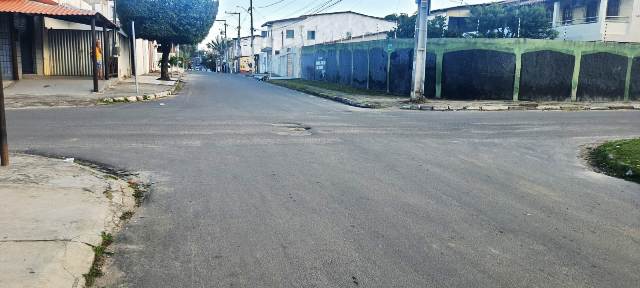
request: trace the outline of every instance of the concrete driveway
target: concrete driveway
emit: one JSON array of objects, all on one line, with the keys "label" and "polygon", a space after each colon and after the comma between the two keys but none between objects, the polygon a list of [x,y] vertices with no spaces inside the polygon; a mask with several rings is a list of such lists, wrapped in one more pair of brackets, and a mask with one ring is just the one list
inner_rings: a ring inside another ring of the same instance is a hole
[{"label": "concrete driveway", "polygon": [[106,284],[134,287],[638,287],[640,283],[640,186],[592,172],[580,158],[581,145],[612,138],[640,136],[640,112],[450,112],[382,111],[357,109],[239,76],[198,73],[190,75],[181,95],[171,100],[104,107],[9,111],[8,120],[11,149],[30,149],[92,160],[134,170],[151,172],[156,182],[150,197],[117,242],[115,260]]}]

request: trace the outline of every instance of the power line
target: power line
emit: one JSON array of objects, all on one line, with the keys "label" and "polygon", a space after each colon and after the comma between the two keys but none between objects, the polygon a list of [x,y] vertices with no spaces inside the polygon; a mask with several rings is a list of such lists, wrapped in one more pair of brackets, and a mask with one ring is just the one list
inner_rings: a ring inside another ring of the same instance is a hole
[{"label": "power line", "polygon": [[275,2],[273,2],[273,3],[262,6],[257,7],[255,8],[263,9],[261,8],[266,8],[276,5],[285,1],[287,0],[279,0]]},{"label": "power line", "polygon": [[[310,11],[317,10],[312,13],[305,13],[305,14],[301,16],[312,16],[316,15],[333,7],[342,2],[344,0],[330,0],[328,1],[327,1],[321,5],[311,9]],[[305,17],[295,22],[294,22],[278,28],[280,28],[280,29],[289,27],[296,24],[306,21],[310,18],[306,17]],[[332,2],[334,1],[338,1],[334,3],[327,6],[327,4]]]}]

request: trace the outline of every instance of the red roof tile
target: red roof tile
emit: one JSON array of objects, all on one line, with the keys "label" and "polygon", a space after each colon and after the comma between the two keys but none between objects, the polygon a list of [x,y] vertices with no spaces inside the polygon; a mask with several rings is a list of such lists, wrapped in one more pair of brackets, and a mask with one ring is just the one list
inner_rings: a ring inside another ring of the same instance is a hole
[{"label": "red roof tile", "polygon": [[79,9],[75,9],[63,6],[46,4],[41,2],[49,2],[47,1],[38,2],[40,1],[20,0],[0,0],[0,12],[11,13],[38,14],[37,15],[66,16],[92,16],[97,14],[97,12]]}]

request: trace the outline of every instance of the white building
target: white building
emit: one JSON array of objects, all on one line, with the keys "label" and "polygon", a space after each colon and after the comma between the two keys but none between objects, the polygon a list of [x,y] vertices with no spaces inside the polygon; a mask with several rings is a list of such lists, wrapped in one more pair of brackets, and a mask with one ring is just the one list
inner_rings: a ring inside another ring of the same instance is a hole
[{"label": "white building", "polygon": [[640,42],[640,0],[587,0],[583,1],[553,1],[553,21],[555,29],[559,31],[559,39],[589,41]]},{"label": "white building", "polygon": [[[559,32],[558,39],[563,40],[592,41],[640,42],[640,0],[510,0],[495,2],[502,5],[531,5],[536,4],[544,6],[552,17],[553,27]],[[478,4],[476,5],[467,5],[435,10],[431,11],[430,20],[439,15],[446,17],[449,28],[459,32],[475,32],[475,26],[465,21],[470,15],[471,7],[479,5],[489,5],[487,4]]]},{"label": "white building", "polygon": [[[241,73],[247,73],[254,72],[255,63],[253,63],[253,59],[260,57],[261,50],[263,46],[264,38],[260,35],[254,35],[253,44],[253,53],[254,57],[252,57],[251,36],[241,37],[239,44],[237,38],[233,38],[230,40],[231,42],[229,59],[232,59],[231,67],[234,71],[239,68]],[[240,46],[240,50],[238,50],[238,43]],[[261,62],[258,61],[258,67]],[[256,69],[255,71],[259,71],[261,69]]]},{"label": "white building", "polygon": [[270,72],[276,75],[298,78],[300,74],[300,54],[302,46],[308,46],[317,44],[337,42],[352,42],[356,40],[363,41],[381,39],[386,39],[386,33],[396,28],[396,23],[382,18],[370,16],[350,11],[309,15],[304,15],[299,17],[270,21],[262,25],[267,30],[263,32],[262,52],[260,56],[263,69],[259,72]]}]

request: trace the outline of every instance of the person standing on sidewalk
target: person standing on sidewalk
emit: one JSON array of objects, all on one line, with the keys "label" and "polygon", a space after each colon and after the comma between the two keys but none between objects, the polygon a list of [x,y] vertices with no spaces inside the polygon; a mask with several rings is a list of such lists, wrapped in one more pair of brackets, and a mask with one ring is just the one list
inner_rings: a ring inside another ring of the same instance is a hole
[{"label": "person standing on sidewalk", "polygon": [[100,41],[96,41],[95,46],[96,44],[96,51],[97,67],[98,79],[103,80],[104,80],[103,65],[103,54],[102,50],[101,43]]}]

